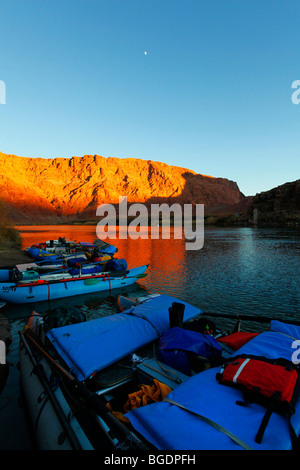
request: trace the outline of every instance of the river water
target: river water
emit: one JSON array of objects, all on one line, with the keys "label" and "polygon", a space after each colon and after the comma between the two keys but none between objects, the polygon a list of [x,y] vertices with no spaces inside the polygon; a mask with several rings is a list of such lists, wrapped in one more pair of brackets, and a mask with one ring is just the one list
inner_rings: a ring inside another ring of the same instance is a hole
[{"label": "river water", "polygon": [[[148,275],[136,284],[122,291],[112,291],[110,296],[104,294],[96,295],[76,296],[66,300],[52,301],[50,307],[54,309],[61,306],[78,307],[84,310],[88,319],[114,313],[118,294],[135,297],[150,292],[164,293],[190,303],[206,312],[233,314],[263,315],[281,320],[288,319],[300,319],[300,230],[273,228],[267,229],[242,227],[244,228],[205,228],[203,249],[196,251],[187,251],[184,238],[175,238],[173,229],[170,240],[145,238],[121,240],[106,240],[118,247],[117,258],[126,258],[129,268],[149,263]],[[19,403],[18,334],[33,309],[45,315],[49,310],[49,303],[38,303],[33,305],[21,306],[6,305],[1,311],[10,321],[13,340],[7,354],[10,370],[6,385],[0,396],[0,449],[21,450],[33,448],[23,411]],[[78,241],[92,242],[96,239],[95,226],[58,226],[20,226],[23,249],[34,243],[61,237]],[[217,324],[222,327],[233,326],[234,320],[223,320]],[[261,328],[258,323],[248,323],[247,327],[254,330]]]}]

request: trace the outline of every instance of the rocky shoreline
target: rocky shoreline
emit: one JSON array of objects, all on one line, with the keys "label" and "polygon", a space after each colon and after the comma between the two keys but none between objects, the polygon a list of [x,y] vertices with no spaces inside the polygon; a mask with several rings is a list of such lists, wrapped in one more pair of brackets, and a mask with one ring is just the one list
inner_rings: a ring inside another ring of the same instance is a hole
[{"label": "rocky shoreline", "polygon": [[31,257],[24,251],[19,247],[14,247],[16,246],[10,247],[6,247],[0,248],[0,267],[11,266],[13,266],[17,264],[28,263],[33,261]]}]

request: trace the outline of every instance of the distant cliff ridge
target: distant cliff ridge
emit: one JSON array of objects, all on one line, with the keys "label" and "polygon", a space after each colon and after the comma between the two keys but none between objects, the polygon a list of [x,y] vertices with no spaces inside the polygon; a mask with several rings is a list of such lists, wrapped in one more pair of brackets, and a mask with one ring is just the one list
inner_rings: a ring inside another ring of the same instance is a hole
[{"label": "distant cliff ridge", "polygon": [[300,225],[300,180],[286,183],[268,191],[257,194],[253,199],[250,207],[253,217],[253,223],[260,225]]},{"label": "distant cliff ridge", "polygon": [[206,210],[212,208],[215,212],[230,206],[241,204],[245,198],[234,181],[197,174],[194,171],[158,162],[129,158],[107,158],[97,155],[87,155],[80,157],[47,159],[22,157],[0,153],[0,197],[5,204],[12,223],[54,223],[62,219],[87,218],[96,217],[96,209],[100,204],[109,203],[119,204],[119,196],[127,196],[128,202],[155,203],[176,203],[204,204]]}]

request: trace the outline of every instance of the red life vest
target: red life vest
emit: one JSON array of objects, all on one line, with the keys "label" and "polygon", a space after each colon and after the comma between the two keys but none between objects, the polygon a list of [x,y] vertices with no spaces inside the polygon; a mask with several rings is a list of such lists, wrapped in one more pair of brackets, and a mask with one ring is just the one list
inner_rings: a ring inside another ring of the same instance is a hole
[{"label": "red life vest", "polygon": [[[283,414],[287,414],[289,418],[295,411],[294,406],[298,398],[300,386],[299,377],[299,368],[291,362],[283,359],[271,360],[264,358],[252,356],[245,357],[241,356],[232,358],[217,377],[220,383],[225,385],[229,385],[240,388],[244,393],[244,402],[238,400],[236,403],[240,405],[246,405],[254,401],[266,406],[267,410],[261,424],[255,439],[256,442],[260,443],[272,412],[274,411]],[[294,442],[296,438],[295,432],[292,428],[292,441]]]},{"label": "red life vest", "polygon": [[298,373],[295,369],[291,369],[280,365],[274,364],[259,360],[250,358],[238,358],[228,364],[224,370],[220,383],[234,384],[245,387],[248,390],[252,390],[259,389],[259,393],[267,398],[271,398],[275,392],[279,392],[278,400],[284,402],[290,403],[293,395],[294,390],[298,377]]}]

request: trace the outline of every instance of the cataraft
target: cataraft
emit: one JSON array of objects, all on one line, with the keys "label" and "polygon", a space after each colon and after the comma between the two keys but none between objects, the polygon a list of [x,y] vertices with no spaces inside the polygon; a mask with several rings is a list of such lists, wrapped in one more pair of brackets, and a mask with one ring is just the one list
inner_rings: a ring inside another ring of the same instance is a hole
[{"label": "cataraft", "polygon": [[51,300],[89,293],[95,293],[103,291],[109,292],[113,289],[120,288],[131,285],[140,279],[146,276],[147,265],[134,268],[128,270],[126,260],[112,258],[103,265],[102,262],[91,263],[86,265],[82,265],[43,274],[38,273],[34,270],[24,271],[20,271],[16,268],[8,269],[9,281],[0,280],[0,299],[9,303],[28,303]]},{"label": "cataraft", "polygon": [[71,240],[67,240],[63,237],[59,237],[59,240],[48,240],[43,243],[37,243],[29,247],[25,250],[34,260],[47,263],[48,264],[57,264],[65,257],[70,255],[87,257],[90,260],[93,256],[95,251],[103,253],[112,256],[117,253],[118,249],[114,246],[99,239],[95,240],[94,243],[80,242],[75,242]]},{"label": "cataraft", "polygon": [[268,322],[270,328],[256,332],[240,331],[241,317],[233,315],[239,325],[228,333],[218,331],[210,313],[205,314],[197,308],[166,295],[153,294],[133,301],[124,298],[118,301],[119,313],[87,321],[75,317],[67,326],[57,327],[48,324],[51,313],[44,317],[34,312],[20,336],[20,365],[22,389],[35,432],[38,449],[91,449],[118,450],[139,449],[148,451],[161,450],[281,450],[297,449],[300,430],[299,376],[297,350],[300,337],[300,326],[294,322],[271,320],[265,317],[243,316],[249,322]]},{"label": "cataraft", "polygon": [[55,257],[54,259],[49,258],[42,261],[38,261],[11,266],[1,267],[0,270],[0,281],[9,281],[14,277],[13,272],[14,271],[18,273],[18,278],[28,279],[33,278],[40,274],[51,273],[71,269],[71,268],[85,265],[94,264],[96,263],[103,266],[110,260],[114,260],[113,256],[102,252],[97,252],[96,255],[88,259],[85,253],[76,253],[68,255],[63,255],[59,258]]},{"label": "cataraft", "polygon": [[1,267],[0,270],[0,281],[8,281],[12,278],[11,274],[13,270],[18,272],[18,278],[22,277],[27,279],[31,278],[38,273],[42,274],[62,270],[66,270],[74,266],[82,265],[91,263],[104,264],[108,261],[114,258],[114,254],[119,250],[116,247],[98,239],[91,243],[86,243],[82,242],[78,243],[73,242],[60,237],[58,240],[51,240],[44,243],[37,244],[30,247],[25,250],[34,261],[18,265]]},{"label": "cataraft", "polygon": [[[50,259],[48,260],[25,263],[2,267],[0,269],[0,281],[7,281],[11,280],[13,271],[16,271],[25,278],[26,277],[28,278],[34,276],[38,273],[41,274],[65,269],[70,268],[75,265],[79,265],[88,264],[88,260],[84,254],[76,254],[68,256],[64,256],[58,259],[56,258],[52,260]],[[110,255],[107,260],[111,259]]]},{"label": "cataraft", "polygon": [[118,250],[115,246],[103,241],[99,239],[95,240],[94,243],[81,242],[77,242],[70,240],[66,240],[65,237],[59,237],[59,240],[49,240],[45,242],[35,244],[25,250],[31,257],[38,261],[43,261],[54,262],[60,259],[64,255],[79,253],[86,254],[89,258],[95,249],[103,253],[114,255]]}]

